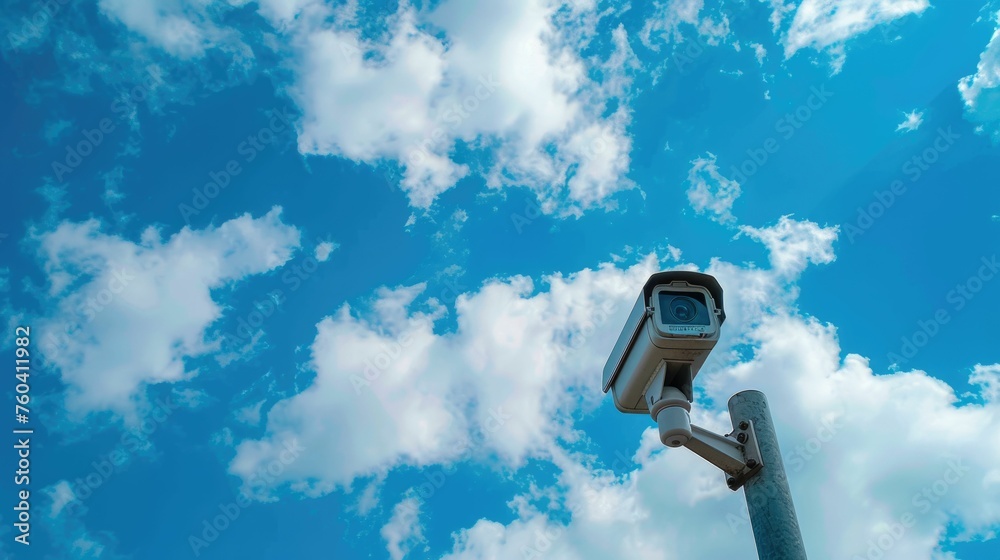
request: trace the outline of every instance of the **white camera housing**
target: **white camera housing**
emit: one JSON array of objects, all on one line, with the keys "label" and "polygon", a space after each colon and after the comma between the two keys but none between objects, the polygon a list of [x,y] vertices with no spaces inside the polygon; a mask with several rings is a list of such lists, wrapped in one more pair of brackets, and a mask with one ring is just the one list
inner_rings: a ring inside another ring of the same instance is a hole
[{"label": "white camera housing", "polygon": [[[733,432],[722,436],[690,423],[690,415],[694,378],[717,343],[725,317],[722,288],[713,276],[689,271],[667,271],[653,274],[644,286],[612,351],[603,373],[603,392],[612,391],[617,410],[627,413],[648,414],[657,422],[661,442],[669,448],[686,447],[726,473],[727,486],[734,491],[742,487],[765,467],[752,418],[733,418]],[[757,407],[766,406],[760,393],[741,407],[744,416]],[[777,450],[770,457],[777,457],[774,465],[782,469]],[[765,410],[764,424],[770,425],[770,417]],[[729,404],[731,415],[735,414],[732,398]]]},{"label": "white camera housing", "polygon": [[[612,392],[617,410],[627,413],[651,414],[650,406],[660,399],[663,387],[675,387],[689,400],[693,400],[691,383],[718,340],[721,326],[725,319],[722,288],[713,276],[691,271],[666,271],[652,275],[639,295],[604,369],[603,390]],[[645,397],[655,378],[662,385],[653,389],[649,399]]]}]

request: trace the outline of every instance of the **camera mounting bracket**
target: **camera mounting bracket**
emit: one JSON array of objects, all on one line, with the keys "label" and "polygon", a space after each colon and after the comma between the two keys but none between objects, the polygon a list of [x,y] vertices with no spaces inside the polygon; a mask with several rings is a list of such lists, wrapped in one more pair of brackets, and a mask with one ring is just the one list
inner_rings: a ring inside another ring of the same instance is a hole
[{"label": "camera mounting bracket", "polygon": [[737,427],[729,434],[719,435],[695,425],[691,425],[692,435],[684,446],[722,470],[726,474],[728,487],[734,491],[742,487],[748,480],[759,472],[764,466],[752,420],[746,420],[737,422]]}]

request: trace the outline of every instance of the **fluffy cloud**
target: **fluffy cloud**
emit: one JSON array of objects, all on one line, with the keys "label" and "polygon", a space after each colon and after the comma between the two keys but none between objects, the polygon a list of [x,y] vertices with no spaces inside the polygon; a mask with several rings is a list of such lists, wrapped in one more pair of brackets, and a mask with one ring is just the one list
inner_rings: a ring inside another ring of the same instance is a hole
[{"label": "fluffy cloud", "polygon": [[[448,0],[427,8],[401,1],[389,15],[351,1],[337,6],[316,0],[262,0],[251,23],[235,11],[248,2],[208,3],[194,0],[100,1],[98,13],[124,30],[111,47],[98,43],[87,29],[61,25],[52,46],[64,70],[58,81],[77,93],[88,91],[94,79],[129,90],[155,69],[163,81],[145,100],[155,112],[167,101],[183,100],[196,92],[238,84],[256,71],[255,49],[276,57],[279,90],[290,97],[301,113],[297,125],[299,152],[309,155],[338,156],[369,164],[401,167],[401,185],[415,208],[425,209],[461,179],[474,173],[484,177],[489,188],[528,187],[538,195],[543,212],[577,216],[589,208],[615,208],[614,194],[635,187],[626,177],[630,167],[631,77],[639,66],[623,26],[599,34],[596,29],[602,18],[616,11],[599,9],[596,2],[523,0],[470,9],[462,0]],[[91,16],[78,7],[68,7],[81,22]],[[596,43],[607,54],[594,57]]]},{"label": "fluffy cloud", "polygon": [[986,365],[978,364],[973,368],[973,372],[969,379],[970,384],[976,385],[980,386],[980,394],[984,400],[994,403],[1000,403],[1000,364]]},{"label": "fluffy cloud", "polygon": [[184,0],[164,2],[153,1],[137,2],[126,0],[100,0],[99,7],[102,13],[111,20],[119,22],[131,31],[143,37],[154,45],[173,55],[183,58],[194,58],[203,56],[206,50],[229,43],[241,44],[238,33],[231,29],[225,29],[215,24],[213,20],[233,8],[227,3],[212,3]]},{"label": "fluffy cloud", "polygon": [[325,241],[317,245],[314,251],[314,256],[317,261],[324,262],[328,260],[330,256],[339,246],[339,244],[333,242]]},{"label": "fluffy cloud", "polygon": [[770,261],[774,271],[784,276],[796,276],[804,270],[808,264],[826,264],[834,261],[836,257],[833,248],[833,243],[838,237],[838,228],[822,227],[810,221],[797,221],[788,216],[782,216],[774,226],[763,228],[756,228],[749,226],[741,226],[740,231],[761,242],[768,248]]},{"label": "fluffy cloud", "polygon": [[[976,73],[965,77],[960,80],[958,87],[965,104],[967,118],[973,122],[982,123],[995,143],[1000,141],[1000,82],[1000,23],[980,57]],[[1000,13],[994,16],[996,20],[1000,22]]]},{"label": "fluffy cloud", "polygon": [[[415,207],[426,208],[442,193],[471,172],[469,166],[455,160],[453,154],[460,144],[485,155],[489,162],[484,171],[489,187],[528,186],[537,192],[547,212],[579,213],[582,209],[610,205],[609,196],[632,185],[623,178],[628,169],[631,141],[625,130],[630,121],[627,103],[629,72],[636,64],[623,28],[614,31],[610,39],[614,51],[606,62],[582,57],[581,51],[594,37],[593,26],[599,18],[594,7],[583,3],[555,4],[538,0],[521,0],[489,8],[480,5],[473,14],[462,1],[446,1],[429,11],[420,11],[404,2],[388,20],[384,39],[365,38],[349,12],[322,19],[323,8],[304,3],[292,8],[268,4],[261,9],[294,45],[289,61],[295,80],[287,89],[302,111],[298,149],[306,155],[336,155],[373,164],[388,159],[403,166],[402,186]],[[619,105],[614,112],[604,115],[613,99]]]},{"label": "fluffy cloud", "polygon": [[128,558],[117,551],[118,543],[116,536],[112,532],[104,530],[91,530],[86,524],[88,508],[78,503],[71,507],[67,507],[75,499],[71,483],[65,480],[60,480],[52,485],[42,488],[38,495],[32,494],[36,501],[41,499],[40,508],[35,512],[38,516],[33,518],[37,532],[42,535],[31,535],[31,543],[36,543],[39,538],[54,544],[53,553],[68,560],[121,560]]},{"label": "fluffy cloud", "polygon": [[[477,292],[461,295],[456,302],[457,331],[435,334],[435,323],[445,312],[435,298],[428,299],[421,310],[414,302],[425,290],[425,285],[381,290],[368,318],[345,306],[319,323],[312,349],[312,366],[317,375],[314,383],[304,391],[275,405],[267,415],[267,436],[241,443],[229,471],[246,479],[280,450],[277,442],[296,436],[309,451],[285,471],[282,481],[313,496],[351,485],[353,481],[403,464],[423,466],[491,455],[512,466],[521,466],[530,456],[547,456],[571,423],[570,414],[584,401],[596,404],[601,394],[588,366],[603,359],[634,301],[634,291],[657,266],[656,258],[650,257],[625,270],[608,265],[570,275],[547,277],[548,291],[536,293],[533,281],[522,276],[488,283]],[[327,444],[336,439],[336,449]]]},{"label": "fluffy cloud", "polygon": [[896,129],[897,132],[911,132],[916,130],[923,124],[923,112],[919,112],[914,110],[909,113],[904,113],[904,121],[899,124]]},{"label": "fluffy cloud", "polygon": [[[819,50],[830,49],[837,59],[833,62],[836,71],[843,62],[843,45],[847,40],[864,33],[879,25],[888,23],[911,14],[919,14],[929,7],[929,0],[803,0],[795,11],[790,24],[782,37],[786,59],[805,47]],[[790,2],[786,4],[780,0],[771,0],[773,12],[772,19],[776,30],[795,6]]]},{"label": "fluffy cloud", "polygon": [[[753,547],[752,536],[745,530],[733,532],[719,518],[720,511],[739,511],[738,495],[727,490],[718,471],[691,453],[658,453],[649,457],[645,449],[635,450],[635,446],[623,446],[630,457],[643,461],[640,467],[619,476],[608,470],[594,466],[588,457],[567,457],[560,460],[561,472],[556,483],[545,491],[538,490],[517,496],[510,504],[516,518],[507,525],[482,518],[470,528],[455,532],[453,549],[443,557],[447,560],[484,560],[490,558],[553,558],[562,560],[612,558],[743,558]],[[661,445],[651,430],[642,436],[643,446]],[[678,479],[678,473],[684,473],[685,484],[671,484]]]},{"label": "fluffy cloud", "polygon": [[48,296],[58,300],[57,308],[39,330],[48,334],[39,340],[48,362],[57,367],[67,388],[66,405],[74,415],[107,410],[129,416],[134,414],[136,403],[144,398],[143,387],[148,384],[181,381],[198,373],[186,369],[183,359],[211,352],[217,344],[204,339],[206,328],[221,316],[222,310],[212,297],[212,290],[279,267],[288,260],[299,245],[299,230],[281,223],[279,207],[259,219],[246,215],[203,230],[183,229],[164,242],[155,228],[146,229],[138,243],[102,232],[96,219],[80,223],[63,222],[55,229],[37,236],[41,258],[50,283]]},{"label": "fluffy cloud", "polygon": [[389,522],[381,528],[380,534],[386,543],[390,558],[394,560],[402,560],[418,545],[426,542],[423,532],[423,527],[420,521],[420,508],[422,503],[420,498],[411,493],[393,508],[393,514]]},{"label": "fluffy cloud", "polygon": [[658,51],[660,43],[677,43],[683,41],[682,27],[688,26],[709,44],[717,44],[725,39],[730,33],[728,17],[723,13],[715,17],[708,15],[702,15],[704,8],[704,0],[663,0],[655,2],[653,15],[646,20],[640,35],[642,42],[648,47]]},{"label": "fluffy cloud", "polygon": [[754,53],[758,64],[763,65],[767,55],[767,50],[763,45],[759,43],[755,43],[751,42],[750,47],[754,49]]},{"label": "fluffy cloud", "polygon": [[739,183],[721,175],[716,164],[716,156],[709,152],[706,157],[699,157],[692,161],[692,166],[688,174],[688,188],[687,193],[688,199],[695,211],[699,214],[710,212],[713,219],[721,223],[731,223],[736,221],[732,213],[732,206],[741,193],[741,188]]}]

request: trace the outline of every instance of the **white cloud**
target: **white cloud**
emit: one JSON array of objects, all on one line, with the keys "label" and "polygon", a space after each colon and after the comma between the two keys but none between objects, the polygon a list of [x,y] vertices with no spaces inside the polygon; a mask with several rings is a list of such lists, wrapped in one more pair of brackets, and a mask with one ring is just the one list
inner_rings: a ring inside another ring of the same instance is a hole
[{"label": "white cloud", "polygon": [[253,404],[246,406],[235,411],[234,414],[235,418],[238,422],[252,426],[258,426],[261,420],[261,410],[267,399],[263,399]]},{"label": "white cloud", "polygon": [[314,256],[318,262],[324,262],[328,260],[333,251],[335,251],[339,246],[338,244],[328,241],[324,241],[316,246]]},{"label": "white cloud", "polygon": [[691,162],[692,166],[688,174],[688,188],[687,193],[688,199],[695,211],[699,214],[709,212],[713,220],[723,223],[732,223],[736,221],[732,213],[732,206],[741,193],[741,188],[738,182],[722,176],[716,164],[716,156],[709,152],[706,156],[697,158]]},{"label": "white cloud", "polygon": [[[277,87],[297,105],[301,115],[296,125],[299,151],[305,155],[338,156],[376,166],[394,160],[403,170],[401,185],[413,207],[427,209],[440,194],[471,173],[481,173],[490,188],[529,187],[539,196],[543,212],[577,216],[589,208],[614,209],[613,194],[635,187],[627,177],[630,165],[631,77],[639,66],[623,25],[602,36],[595,30],[600,20],[624,8],[603,9],[591,1],[518,0],[470,10],[462,0],[447,0],[425,8],[403,1],[386,17],[379,17],[377,34],[359,16],[356,1],[335,6],[316,0],[263,0],[257,4],[263,26],[246,34],[261,43],[250,47],[232,22],[232,11],[248,2],[206,2],[199,0],[99,1],[100,13],[128,31],[124,47],[105,54],[91,36],[58,41],[60,56],[81,71],[65,79],[74,89],[87,90],[93,74],[116,86],[146,78],[146,67],[161,69],[168,77],[148,103],[159,108],[164,97],[182,99],[198,88],[216,89],[248,78],[255,66],[254,49],[272,50],[289,81]],[[231,62],[221,74],[201,62],[214,49]],[[606,58],[592,56],[588,51],[597,40],[612,46]],[[106,69],[119,59],[131,67],[125,79]],[[88,49],[85,66],[73,50]],[[464,147],[469,161],[456,155]],[[184,69],[195,78],[181,80]]]},{"label": "white cloud", "polygon": [[1000,141],[1000,82],[1000,11],[993,18],[998,21],[998,25],[987,46],[981,54],[976,73],[962,78],[958,85],[959,90],[965,103],[966,115],[968,119],[974,123],[981,123],[988,126],[988,131],[995,143]]},{"label": "white cloud", "polygon": [[423,502],[411,492],[409,496],[404,499],[394,507],[392,516],[388,523],[381,528],[380,533],[387,546],[387,550],[392,560],[401,560],[405,557],[417,546],[426,542],[423,532],[423,527],[420,521],[420,509]]},{"label": "white cloud", "polygon": [[785,3],[785,0],[761,0],[759,1],[769,3],[771,8],[771,14],[770,21],[772,25],[772,31],[777,34],[781,26],[782,21],[786,19],[788,13],[793,13],[796,8],[795,3],[791,0]]},{"label": "white cloud", "polygon": [[99,0],[100,11],[111,20],[120,22],[131,31],[142,36],[156,46],[173,55],[182,58],[199,58],[209,49],[227,43],[239,44],[244,48],[237,32],[232,29],[225,29],[215,24],[213,19],[232,8],[226,3],[210,3],[199,0],[156,0],[139,2],[127,0]]},{"label": "white cloud", "polygon": [[[864,33],[879,25],[888,23],[911,14],[920,14],[930,5],[928,0],[803,0],[795,10],[792,21],[782,39],[787,59],[803,48],[812,48],[816,50],[833,49],[835,73],[843,63],[843,44],[848,40]],[[772,0],[773,15],[772,20],[776,31],[793,7],[792,3],[785,4],[778,0]]]},{"label": "white cloud", "polygon": [[838,237],[838,227],[822,227],[810,221],[796,221],[787,216],[782,216],[776,225],[764,228],[756,228],[749,226],[741,226],[740,231],[761,242],[768,248],[771,265],[777,273],[787,276],[796,276],[810,264],[826,264],[834,261],[836,257],[833,248],[833,243]]},{"label": "white cloud", "polygon": [[[491,455],[507,465],[522,465],[529,456],[545,455],[570,422],[568,415],[581,397],[569,388],[588,387],[582,398],[596,403],[600,393],[583,364],[599,360],[629,311],[634,289],[658,266],[652,255],[625,271],[608,265],[570,275],[546,278],[550,290],[533,295],[534,283],[524,276],[490,282],[474,293],[462,294],[455,303],[458,331],[436,335],[435,323],[445,312],[434,300],[428,300],[425,310],[413,310],[415,299],[425,291],[425,285],[380,290],[369,317],[361,317],[347,305],[320,322],[312,350],[312,364],[317,380],[303,392],[277,403],[268,414],[265,437],[240,443],[229,471],[246,478],[280,451],[278,443],[294,435],[308,451],[285,471],[280,481],[314,496],[352,485],[353,480],[402,465],[423,466]],[[364,426],[364,430],[341,430],[345,425]],[[336,437],[337,450],[326,444]]]},{"label": "white cloud", "polygon": [[977,385],[981,387],[980,395],[985,401],[993,403],[1000,404],[1000,364],[987,365],[977,364],[974,368],[972,374],[969,379],[970,384]]},{"label": "white cloud", "polygon": [[639,35],[644,45],[654,50],[659,50],[660,44],[679,43],[684,40],[682,26],[688,26],[708,44],[716,45],[727,38],[730,33],[728,17],[722,14],[714,18],[709,15],[702,16],[705,0],[658,0],[654,5],[654,14],[647,18]]},{"label": "white cloud", "polygon": [[[118,112],[127,122],[129,135],[120,146],[124,155],[135,155],[139,150],[140,107],[159,115],[168,105],[179,102],[189,104],[199,95],[247,82],[254,75],[254,49],[262,50],[260,43],[250,47],[235,21],[246,18],[234,17],[232,2],[209,2],[202,0],[101,0],[84,4],[59,0],[39,4],[21,3],[19,9],[12,5],[3,15],[21,29],[23,21],[48,13],[54,17],[46,18],[40,34],[29,33],[26,41],[12,37],[10,46],[23,52],[43,49],[55,59],[51,71],[32,71],[31,58],[13,57],[10,61],[36,77],[35,86],[51,91],[56,89],[77,95],[93,93],[95,88],[117,93],[106,98],[112,107],[104,106],[104,117]],[[260,41],[262,33],[254,29],[247,34]]]},{"label": "white cloud", "polygon": [[762,66],[767,54],[767,50],[762,44],[758,43],[750,43],[750,45],[754,50],[755,57],[757,61]]},{"label": "white cloud", "polygon": [[44,491],[51,500],[51,505],[46,517],[51,519],[56,518],[61,515],[64,508],[77,499],[70,483],[65,480],[61,480],[56,483],[44,489]]},{"label": "white cloud", "polygon": [[[75,496],[69,481],[61,480],[41,489],[38,496],[31,494],[36,500],[43,499],[41,510],[47,512],[42,521],[35,526],[42,532],[41,538],[52,545],[51,552],[53,556],[70,560],[89,560],[93,559],[112,560],[121,560],[126,557],[117,553],[117,538],[113,532],[105,530],[92,531],[84,523],[88,509]],[[36,543],[39,537],[33,534],[29,536],[32,543]]]},{"label": "white cloud", "polygon": [[456,231],[460,231],[468,219],[468,213],[462,209],[458,209],[453,213],[452,218],[453,226]]},{"label": "white cloud", "polygon": [[357,511],[360,516],[367,516],[379,503],[380,495],[380,491],[385,479],[385,473],[380,474],[382,475],[373,478],[363,489],[358,497],[357,502],[352,507],[352,511]]},{"label": "white cloud", "polygon": [[185,358],[203,355],[216,349],[217,343],[205,340],[205,329],[223,314],[220,305],[212,299],[213,290],[283,265],[299,245],[299,231],[280,222],[280,207],[257,219],[248,214],[202,231],[185,228],[164,242],[155,228],[146,229],[138,243],[102,232],[96,219],[80,223],[64,222],[52,231],[37,235],[42,262],[50,283],[49,295],[59,302],[40,330],[52,334],[38,341],[48,360],[58,368],[67,387],[66,404],[71,415],[108,410],[131,417],[137,404],[145,398],[144,385],[185,380],[198,373],[185,368]]},{"label": "white cloud", "polygon": [[[733,534],[719,519],[727,507],[738,508],[738,495],[726,490],[722,477],[704,462],[682,452],[670,454],[661,452],[644,462],[640,467],[619,478],[609,471],[597,468],[585,457],[561,457],[556,459],[561,472],[556,484],[546,489],[517,496],[510,504],[517,518],[507,525],[482,518],[470,528],[454,533],[453,550],[442,558],[446,560],[485,560],[491,558],[524,558],[539,557],[564,559],[643,558],[690,558],[695,559],[742,558],[755,547],[746,530]],[[639,440],[621,448],[631,458]],[[703,493],[712,486],[722,487],[722,491]],[[675,483],[682,472],[685,483]],[[648,444],[650,431],[641,438]],[[569,522],[563,521],[567,513],[572,514]]]},{"label": "white cloud", "polygon": [[42,135],[49,145],[53,145],[63,137],[64,133],[70,130],[73,124],[73,121],[62,119],[56,119],[46,123],[43,128]]},{"label": "white cloud", "polygon": [[904,113],[904,121],[899,124],[896,129],[897,132],[911,132],[917,130],[922,125],[924,113],[914,110],[908,113]]},{"label": "white cloud", "polygon": [[[489,187],[529,186],[539,194],[545,211],[574,214],[591,207],[608,207],[610,195],[632,186],[625,178],[629,163],[628,73],[636,64],[623,27],[611,33],[615,49],[607,62],[582,57],[580,51],[592,39],[597,7],[578,3],[555,4],[538,0],[520,0],[469,12],[463,2],[451,0],[423,12],[404,2],[389,20],[385,40],[363,40],[349,13],[329,19],[323,8],[310,4],[293,20],[288,9],[274,25],[282,26],[296,53],[289,62],[296,80],[286,89],[304,113],[299,126],[299,150],[306,155],[336,155],[373,164],[385,159],[397,160],[404,168],[402,186],[414,207],[428,208],[436,197],[471,172],[469,167],[451,157],[459,142],[489,157],[491,165],[484,171]],[[615,113],[603,115],[612,100],[620,102]],[[277,19],[273,6],[263,13]],[[440,35],[427,31],[432,25]]]}]

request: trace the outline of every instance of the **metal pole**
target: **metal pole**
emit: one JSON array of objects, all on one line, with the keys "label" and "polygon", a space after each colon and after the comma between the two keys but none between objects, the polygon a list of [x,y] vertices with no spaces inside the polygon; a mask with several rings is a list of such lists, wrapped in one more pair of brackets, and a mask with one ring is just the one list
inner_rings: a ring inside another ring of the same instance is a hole
[{"label": "metal pole", "polygon": [[746,481],[743,486],[759,560],[806,560],[807,558],[771,416],[764,394],[758,391],[750,390],[735,394],[728,403],[732,421],[735,428],[743,421],[752,420],[764,467],[760,472]]}]

